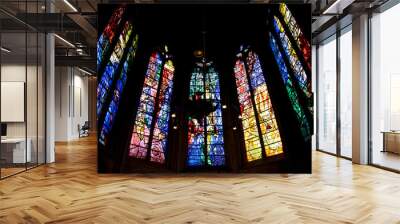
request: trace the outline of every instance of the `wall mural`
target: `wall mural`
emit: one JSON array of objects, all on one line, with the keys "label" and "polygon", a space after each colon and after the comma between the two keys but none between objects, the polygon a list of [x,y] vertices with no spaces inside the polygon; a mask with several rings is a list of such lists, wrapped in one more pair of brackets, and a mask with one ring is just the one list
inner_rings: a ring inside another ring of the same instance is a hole
[{"label": "wall mural", "polygon": [[[313,94],[311,90],[311,7],[307,4],[288,5],[278,4],[220,5],[169,5],[147,4],[99,5],[97,56],[98,83],[97,94],[98,138],[98,171],[102,173],[121,172],[147,173],[152,172],[232,172],[255,173],[311,173],[311,137],[313,133]],[[227,14],[223,17],[219,16],[222,9]]]}]

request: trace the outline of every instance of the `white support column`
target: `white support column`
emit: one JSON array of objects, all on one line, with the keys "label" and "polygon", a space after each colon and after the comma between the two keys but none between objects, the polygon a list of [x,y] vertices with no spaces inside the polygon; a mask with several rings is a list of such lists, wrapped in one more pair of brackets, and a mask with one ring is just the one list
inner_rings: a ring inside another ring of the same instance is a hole
[{"label": "white support column", "polygon": [[[50,163],[55,162],[55,147],[54,143],[55,127],[55,45],[54,34],[48,33],[46,36],[46,163]],[[54,11],[54,7],[51,1],[47,1],[46,4],[47,12],[51,12]]]},{"label": "white support column", "polygon": [[361,164],[368,164],[368,15],[365,14],[353,19],[352,30],[353,34],[352,35],[352,71],[353,75],[352,80],[352,93],[353,97],[352,102],[352,159],[354,163]]}]

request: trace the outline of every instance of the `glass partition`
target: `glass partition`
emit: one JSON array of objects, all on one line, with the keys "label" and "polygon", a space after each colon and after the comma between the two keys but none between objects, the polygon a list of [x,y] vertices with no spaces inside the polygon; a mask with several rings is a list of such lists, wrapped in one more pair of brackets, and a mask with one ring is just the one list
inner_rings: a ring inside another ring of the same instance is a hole
[{"label": "glass partition", "polygon": [[44,1],[4,1],[4,5],[7,9],[17,13],[15,17],[11,14],[6,14],[0,11],[0,48],[1,53],[0,62],[0,82],[1,102],[0,109],[1,133],[0,156],[0,178],[4,178],[37,166],[41,164],[45,163],[45,77],[44,73],[45,57],[45,35],[38,30],[26,23],[22,22],[26,12],[31,13],[39,13],[43,11]]}]

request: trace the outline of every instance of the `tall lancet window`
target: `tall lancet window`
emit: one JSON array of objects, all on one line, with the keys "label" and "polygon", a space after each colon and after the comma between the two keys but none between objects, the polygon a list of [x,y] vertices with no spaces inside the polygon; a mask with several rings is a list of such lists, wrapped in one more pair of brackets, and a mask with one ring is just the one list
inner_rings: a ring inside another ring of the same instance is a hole
[{"label": "tall lancet window", "polygon": [[299,99],[294,86],[291,76],[290,76],[286,65],[284,61],[283,56],[278,46],[278,44],[273,35],[269,32],[269,44],[274,56],[277,65],[283,82],[291,104],[293,109],[295,113],[300,126],[301,132],[303,136],[306,140],[310,139],[311,135],[311,130],[306,117],[304,111],[300,105]]},{"label": "tall lancet window", "polygon": [[115,79],[118,75],[118,69],[121,63],[125,50],[127,47],[126,45],[133,33],[133,25],[128,21],[126,21],[120,34],[115,46],[100,78],[97,89],[97,115],[100,116],[105,105],[107,99],[112,91],[113,85]]},{"label": "tall lancet window", "polygon": [[279,9],[280,12],[283,17],[285,23],[289,29],[292,36],[296,43],[304,58],[306,63],[309,70],[311,70],[311,49],[309,41],[306,39],[302,31],[296,21],[296,20],[285,3],[281,3]]},{"label": "tall lancet window", "polygon": [[99,71],[105,52],[107,52],[111,44],[118,29],[124,13],[126,9],[126,7],[124,6],[120,6],[114,11],[105,28],[99,38],[97,44],[97,68]]},{"label": "tall lancet window", "polygon": [[170,109],[170,105],[173,85],[174,69],[173,63],[166,51],[162,52],[154,51],[151,56],[145,78],[139,105],[136,115],[129,150],[129,156],[157,163],[165,163],[165,157],[167,153],[167,143],[169,127]]},{"label": "tall lancet window", "polygon": [[237,56],[234,69],[236,84],[240,107],[240,113],[245,143],[247,161],[253,161],[283,153],[283,148],[281,138],[270,97],[258,56],[252,51],[246,48],[241,47],[240,51]]},{"label": "tall lancet window", "polygon": [[274,17],[273,24],[275,33],[279,39],[283,50],[284,54],[288,60],[289,66],[293,72],[294,78],[301,90],[301,94],[303,94],[307,99],[307,107],[312,114],[313,110],[312,99],[311,84],[308,79],[306,72],[303,67],[295,50],[292,45],[290,40],[283,27],[279,19],[275,15]]},{"label": "tall lancet window", "polygon": [[106,113],[100,134],[99,141],[101,143],[104,145],[110,133],[114,123],[114,120],[118,111],[121,96],[125,87],[127,80],[128,76],[128,72],[133,63],[135,56],[136,51],[138,42],[138,37],[137,34],[133,40],[132,39],[131,46],[127,54],[126,59],[120,72],[120,74],[117,80],[116,86],[113,93],[111,102]]},{"label": "tall lancet window", "polygon": [[198,107],[198,110],[188,116],[188,150],[187,165],[190,167],[201,167],[208,166],[210,167],[225,166],[225,160],[222,115],[222,109],[220,93],[220,86],[218,73],[215,70],[212,62],[203,61],[196,64],[191,75],[189,98],[190,102],[195,105],[194,108]]}]

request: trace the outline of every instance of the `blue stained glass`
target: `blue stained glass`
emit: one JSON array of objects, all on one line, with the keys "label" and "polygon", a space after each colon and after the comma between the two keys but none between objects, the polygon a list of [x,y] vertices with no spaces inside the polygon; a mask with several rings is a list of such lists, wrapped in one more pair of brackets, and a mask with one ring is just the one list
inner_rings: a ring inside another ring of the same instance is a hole
[{"label": "blue stained glass", "polygon": [[174,67],[172,61],[169,60],[165,62],[162,74],[162,79],[160,85],[160,90],[158,103],[160,108],[159,112],[155,116],[157,120],[154,129],[154,133],[158,133],[160,134],[155,134],[152,140],[151,149],[151,155],[150,160],[154,162],[164,163],[166,152],[166,148],[168,132],[168,127],[170,108],[170,96],[172,92],[172,78],[174,74]]},{"label": "blue stained glass", "polygon": [[276,62],[286,89],[290,101],[294,110],[301,129],[301,132],[305,140],[307,140],[311,137],[310,134],[310,128],[306,118],[303,110],[300,106],[299,100],[292,81],[290,76],[289,75],[286,65],[283,59],[283,56],[280,51],[277,45],[277,43],[275,39],[271,33],[269,33],[269,43],[273,53]]},{"label": "blue stained glass", "polygon": [[190,117],[188,122],[189,126],[188,141],[188,151],[187,164],[189,167],[212,166],[221,166],[225,165],[225,158],[222,121],[222,115],[220,97],[220,90],[218,73],[214,69],[212,65],[203,67],[203,64],[197,64],[191,75],[189,97],[193,100],[196,98],[210,100],[216,108],[214,111],[202,118],[194,118]]},{"label": "blue stained glass", "polygon": [[[128,69],[134,59],[134,57],[137,47],[137,41],[132,41],[132,45],[129,49],[126,60],[125,61],[122,70],[121,70],[119,79],[117,81],[116,86],[113,97],[108,109],[104,120],[102,129],[100,135],[99,141],[103,144],[105,143],[106,139],[106,138],[111,131],[111,129],[114,123],[113,120],[117,113],[120,100],[120,97],[124,88],[126,82]],[[109,89],[109,87],[105,88],[102,89]],[[134,39],[137,40],[137,37]]]},{"label": "blue stained glass", "polygon": [[[282,44],[284,53],[289,62],[289,65],[294,73],[294,77],[303,93],[309,100],[309,102],[311,102],[310,98],[312,97],[311,88],[311,86],[307,79],[307,76],[305,71],[299,59],[297,54],[293,48],[291,42],[278,18],[275,15],[274,19],[274,23],[275,31],[276,34],[279,38]],[[308,105],[310,112],[312,112],[312,105]]]},{"label": "blue stained glass", "polygon": [[129,39],[132,33],[133,26],[127,21],[122,32],[121,33],[117,43],[106,66],[105,70],[102,75],[98,87],[98,93],[101,92],[101,93],[97,98],[97,114],[99,117],[103,109],[103,105],[108,97],[109,92],[112,92],[111,85],[113,84],[115,76],[118,76],[115,72],[119,65],[124,51],[126,46],[121,46],[121,39]]}]

